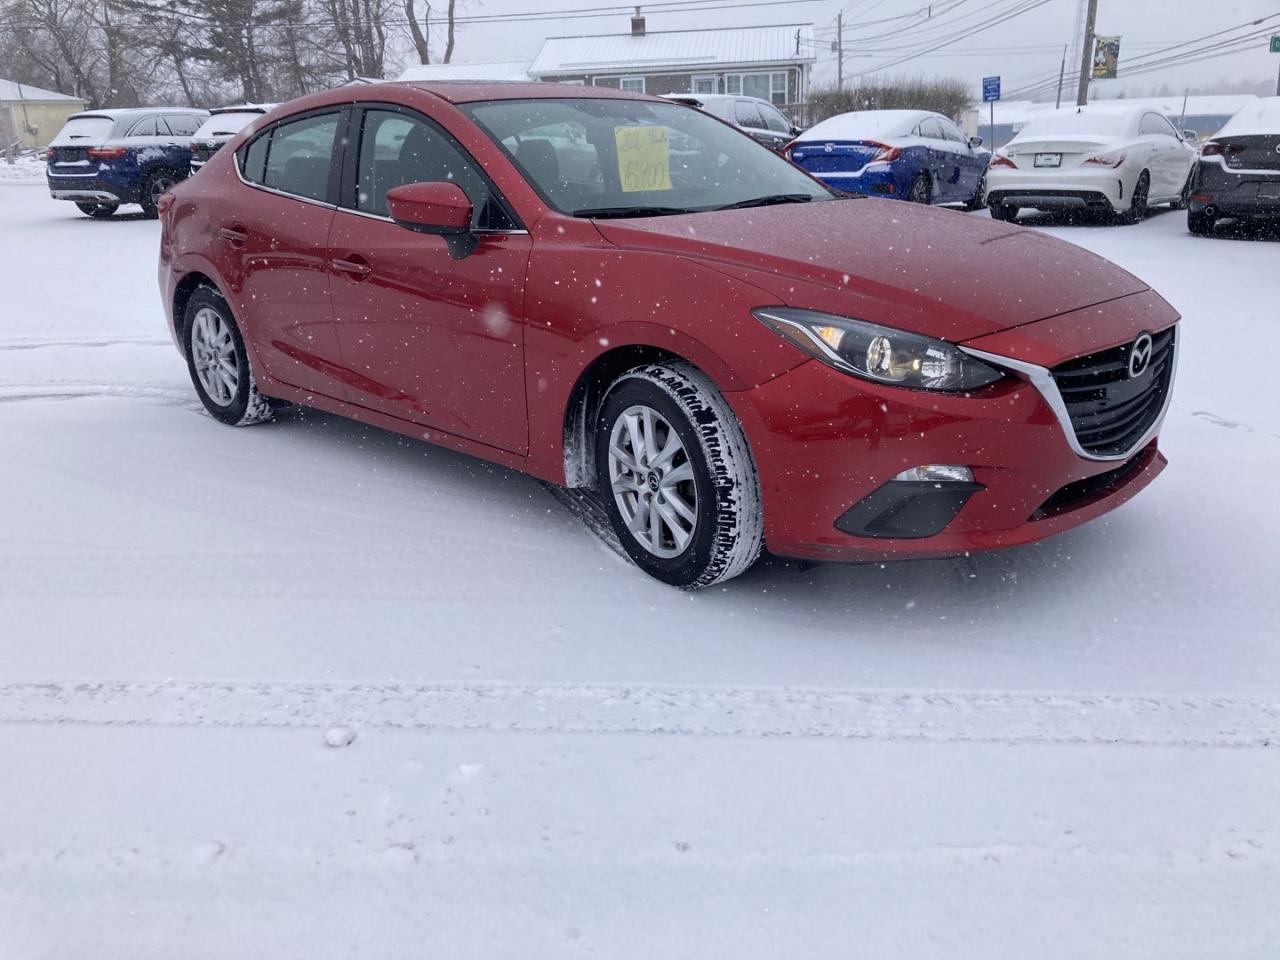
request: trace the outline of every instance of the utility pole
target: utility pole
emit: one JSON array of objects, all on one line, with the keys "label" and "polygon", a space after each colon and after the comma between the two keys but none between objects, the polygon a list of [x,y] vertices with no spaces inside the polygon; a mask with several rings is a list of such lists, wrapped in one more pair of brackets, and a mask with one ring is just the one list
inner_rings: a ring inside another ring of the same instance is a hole
[{"label": "utility pole", "polygon": [[1061,104],[1062,92],[1065,76],[1065,68],[1067,57],[1068,44],[1064,44],[1064,49],[1061,63],[1059,79],[1057,89],[1057,96],[1055,105],[1055,109],[1059,109]]},{"label": "utility pole", "polygon": [[1098,0],[1088,0],[1088,7],[1081,56],[1081,65],[1077,96],[1077,105],[1082,106],[1087,103],[1091,76]]},{"label": "utility pole", "polygon": [[837,90],[843,90],[843,12],[837,14],[837,35],[836,42],[837,64]]}]

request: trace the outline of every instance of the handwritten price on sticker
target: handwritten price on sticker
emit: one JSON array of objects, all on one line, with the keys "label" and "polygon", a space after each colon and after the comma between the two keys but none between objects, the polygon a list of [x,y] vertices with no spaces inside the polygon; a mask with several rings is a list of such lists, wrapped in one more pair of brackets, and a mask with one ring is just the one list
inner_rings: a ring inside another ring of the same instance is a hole
[{"label": "handwritten price on sticker", "polygon": [[629,126],[615,128],[619,178],[622,192],[660,191],[671,190],[669,132],[664,126]]}]

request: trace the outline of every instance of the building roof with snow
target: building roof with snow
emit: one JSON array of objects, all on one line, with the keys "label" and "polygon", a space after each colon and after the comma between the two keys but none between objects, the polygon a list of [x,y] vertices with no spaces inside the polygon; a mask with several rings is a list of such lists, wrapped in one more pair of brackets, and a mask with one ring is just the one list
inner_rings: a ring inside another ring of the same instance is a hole
[{"label": "building roof with snow", "polygon": [[495,81],[526,81],[530,80],[528,60],[476,63],[459,63],[412,65],[405,69],[398,79],[402,81],[486,80]]},{"label": "building roof with snow", "polygon": [[784,24],[764,26],[673,31],[646,31],[618,34],[558,37],[548,38],[527,70],[534,79],[575,74],[682,72],[698,69],[719,70],[727,68],[811,64],[815,59],[811,24]]},{"label": "building roof with snow", "polygon": [[68,95],[5,79],[0,79],[0,102],[16,102],[21,101],[46,103],[51,102],[72,102],[84,104],[88,102],[85,98]]}]

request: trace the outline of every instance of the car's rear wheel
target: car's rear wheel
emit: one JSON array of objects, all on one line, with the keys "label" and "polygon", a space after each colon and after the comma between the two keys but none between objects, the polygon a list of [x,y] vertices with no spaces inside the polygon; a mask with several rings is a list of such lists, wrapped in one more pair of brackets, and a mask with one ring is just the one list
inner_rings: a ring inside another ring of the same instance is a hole
[{"label": "car's rear wheel", "polygon": [[1204,211],[1188,211],[1188,228],[1191,233],[1198,236],[1212,236],[1217,219]]},{"label": "car's rear wheel", "polygon": [[76,202],[76,206],[84,215],[97,219],[106,219],[111,217],[119,207],[114,204],[107,204],[87,202]]},{"label": "car's rear wheel", "polygon": [[157,216],[159,198],[179,181],[176,175],[169,170],[160,170],[150,174],[144,184],[140,200],[143,212],[148,217],[153,218]]},{"label": "car's rear wheel", "polygon": [[1192,191],[1193,174],[1189,173],[1180,194],[1179,198],[1169,205],[1172,210],[1177,210],[1186,209],[1190,204],[1190,198]]},{"label": "car's rear wheel", "polygon": [[212,416],[229,425],[246,426],[270,419],[273,411],[270,401],[258,391],[242,336],[226,301],[212,288],[202,286],[192,294],[184,310],[183,343],[193,384],[203,404]]},{"label": "car's rear wheel", "polygon": [[746,571],[760,555],[763,541],[763,519],[758,477],[746,437],[737,418],[711,381],[690,364],[675,361],[638,367],[623,374],[610,389],[601,407],[595,434],[597,484],[614,531],[629,557],[646,573],[666,583],[692,590],[723,582]]},{"label": "car's rear wheel", "polygon": [[990,214],[993,219],[1004,222],[1012,222],[1016,220],[1021,208],[1006,203],[996,202],[989,205]]},{"label": "car's rear wheel", "polygon": [[929,204],[931,200],[932,189],[930,179],[926,173],[919,173],[913,182],[908,197],[909,202],[921,204]]},{"label": "car's rear wheel", "polygon": [[982,209],[984,202],[984,197],[986,186],[986,176],[984,174],[979,181],[974,194],[970,200],[965,205],[965,209],[972,212]]},{"label": "car's rear wheel", "polygon": [[1136,224],[1142,221],[1147,216],[1150,185],[1149,173],[1145,170],[1140,174],[1132,193],[1129,209],[1116,215],[1121,222],[1127,224]]}]

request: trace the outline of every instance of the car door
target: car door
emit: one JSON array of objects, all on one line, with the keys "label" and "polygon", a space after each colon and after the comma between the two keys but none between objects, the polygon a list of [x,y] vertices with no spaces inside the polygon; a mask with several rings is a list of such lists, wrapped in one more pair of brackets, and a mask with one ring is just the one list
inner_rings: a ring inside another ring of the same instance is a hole
[{"label": "car door", "polygon": [[[441,125],[423,115],[395,105],[371,105],[355,111],[347,137],[350,156],[344,170],[344,193],[329,239],[333,301],[352,400],[371,409],[512,452],[526,453],[528,441],[524,367],[523,291],[531,241],[486,175]],[[386,197],[388,190],[406,183],[450,180],[464,189],[473,205],[473,249],[459,256],[443,238],[407,230],[389,219]],[[545,139],[523,148],[556,157],[555,144]]]},{"label": "car door", "polygon": [[274,377],[293,386],[338,399],[344,398],[340,348],[332,311],[328,249],[328,236],[334,215],[337,184],[337,135],[342,115],[340,108],[328,108],[280,121],[239,149],[235,160],[242,184],[226,202],[216,199],[211,206],[214,254],[224,270],[234,304],[265,368]]},{"label": "car door", "polygon": [[1175,159],[1172,148],[1180,146],[1174,137],[1173,129],[1161,115],[1149,111],[1142,116],[1139,128],[1140,139],[1146,149],[1147,155],[1146,165],[1150,176],[1150,199],[1169,197],[1178,192],[1181,186],[1180,182],[1175,186],[1176,175],[1172,169],[1172,163]]},{"label": "car door", "polygon": [[920,136],[927,151],[927,168],[932,181],[932,203],[947,201],[950,193],[955,191],[954,185],[950,180],[954,172],[954,161],[938,118],[928,117],[919,124]]},{"label": "car door", "polygon": [[947,199],[954,201],[967,200],[972,197],[977,187],[978,178],[973,147],[969,146],[967,139],[953,123],[946,119],[938,119],[938,123],[942,130],[946,145],[945,175],[948,184]]},{"label": "car door", "polygon": [[792,124],[781,112],[769,104],[759,103],[757,108],[770,133],[774,135],[773,148],[780,151],[793,139],[792,132]]},{"label": "car door", "polygon": [[1155,118],[1158,124],[1158,148],[1161,154],[1161,165],[1166,170],[1167,196],[1180,195],[1187,181],[1191,165],[1196,155],[1194,150],[1189,149],[1167,117],[1156,113]]}]

